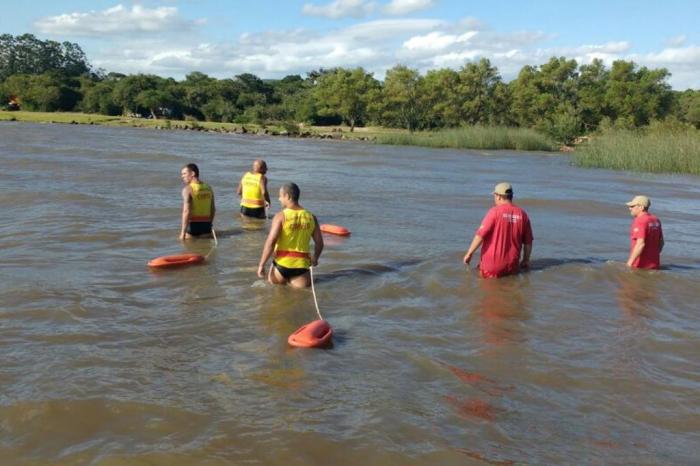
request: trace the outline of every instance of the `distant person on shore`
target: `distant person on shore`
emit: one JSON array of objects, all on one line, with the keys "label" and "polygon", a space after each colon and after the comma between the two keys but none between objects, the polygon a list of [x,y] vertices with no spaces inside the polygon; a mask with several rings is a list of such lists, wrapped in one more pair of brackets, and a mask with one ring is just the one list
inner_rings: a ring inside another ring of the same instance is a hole
[{"label": "distant person on shore", "polygon": [[652,269],[660,269],[660,254],[664,244],[663,232],[660,220],[655,216],[648,212],[651,202],[647,196],[637,195],[631,201],[626,203],[630,210],[630,215],[634,218],[631,225],[630,232],[630,254],[626,264],[631,268]]},{"label": "distant person on shore", "polygon": [[199,180],[199,170],[196,164],[191,163],[184,166],[181,170],[181,177],[183,182],[186,186],[182,189],[182,197],[183,201],[180,236],[180,240],[203,236],[212,237],[212,225],[215,214],[215,202],[213,190],[209,185]]},{"label": "distant person on shore", "polygon": [[241,179],[237,188],[237,193],[240,198],[240,211],[243,216],[262,219],[266,219],[266,208],[270,206],[270,199],[267,187],[267,179],[265,175],[267,171],[267,166],[265,161],[259,159],[254,161],[252,168],[252,172],[246,172]]},{"label": "distant person on shore", "polygon": [[513,197],[513,189],[510,183],[499,183],[494,187],[493,196],[495,206],[488,211],[477,230],[470,246],[463,259],[464,264],[469,264],[475,252],[482,246],[479,268],[482,278],[494,278],[517,273],[523,268],[528,268],[533,239],[530,221],[525,211],[512,203]]},{"label": "distant person on shore", "polygon": [[[271,229],[264,245],[258,267],[257,274],[259,278],[265,278],[265,265],[274,252],[273,264],[267,276],[268,281],[273,284],[289,284],[293,287],[298,288],[308,287],[311,283],[309,268],[316,265],[324,247],[324,243],[317,219],[312,213],[304,209],[299,203],[300,189],[295,183],[287,183],[279,189],[279,201],[283,210],[275,215],[272,221]],[[309,255],[311,238],[314,242],[314,255]]]}]

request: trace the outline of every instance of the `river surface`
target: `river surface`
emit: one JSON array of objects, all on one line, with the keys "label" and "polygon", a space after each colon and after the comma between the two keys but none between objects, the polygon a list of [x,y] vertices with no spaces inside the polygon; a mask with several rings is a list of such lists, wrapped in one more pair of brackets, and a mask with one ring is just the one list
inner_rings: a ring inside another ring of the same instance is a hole
[{"label": "river surface", "polygon": [[[353,143],[83,126],[1,123],[0,132],[1,191],[0,260],[0,465],[346,465],[582,464],[691,465],[700,463],[700,185],[698,177],[639,174],[574,168],[566,155],[438,150]],[[291,349],[286,342],[289,333],[316,317],[311,291],[274,287],[256,279],[255,270],[269,223],[240,223],[235,190],[238,180],[258,156],[268,161],[274,213],[278,187],[291,180],[301,185],[301,203],[323,222],[351,228],[351,238],[329,238],[316,272],[316,291],[321,312],[335,329],[334,346],[327,350]],[[460,261],[490,202],[495,183],[512,181],[517,202],[529,212],[535,236],[531,272],[514,277],[485,281]],[[181,166],[193,160],[216,192],[218,245],[204,265],[162,272],[149,271],[145,263],[156,256],[191,251],[207,254],[213,245],[208,239],[179,243]],[[649,195],[667,238],[660,272],[627,271],[629,214],[624,203],[637,194]]]}]

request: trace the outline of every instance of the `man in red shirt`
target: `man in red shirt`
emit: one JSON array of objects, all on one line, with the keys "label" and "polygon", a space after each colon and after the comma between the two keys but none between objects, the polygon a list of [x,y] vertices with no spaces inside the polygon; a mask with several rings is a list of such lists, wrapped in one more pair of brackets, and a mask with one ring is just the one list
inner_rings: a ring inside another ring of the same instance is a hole
[{"label": "man in red shirt", "polygon": [[660,220],[655,216],[648,212],[650,205],[650,200],[647,196],[639,195],[634,197],[631,201],[626,203],[630,210],[630,214],[634,219],[631,225],[630,232],[630,253],[627,263],[628,267],[647,269],[659,269],[660,265],[660,254],[664,244],[662,228]]},{"label": "man in red shirt", "polygon": [[[488,211],[476,233],[468,250],[463,259],[464,264],[469,264],[474,253],[483,245],[479,267],[482,278],[494,278],[517,273],[523,268],[528,268],[532,247],[533,237],[530,221],[525,211],[512,203],[513,191],[511,184],[507,183],[498,183],[493,192],[495,206]],[[522,248],[522,262],[520,258]]]}]

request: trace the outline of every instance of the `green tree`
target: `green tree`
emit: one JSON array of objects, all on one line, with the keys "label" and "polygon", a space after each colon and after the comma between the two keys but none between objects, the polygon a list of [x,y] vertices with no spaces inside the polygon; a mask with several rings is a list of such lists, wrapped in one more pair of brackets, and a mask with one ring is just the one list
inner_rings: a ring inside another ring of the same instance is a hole
[{"label": "green tree", "polygon": [[496,119],[495,114],[495,107],[494,94],[497,84],[501,83],[501,78],[496,67],[492,66],[488,59],[483,58],[477,63],[469,63],[462,67],[458,74],[458,83],[455,91],[456,97],[461,104],[460,109],[460,121],[469,125],[486,124]]},{"label": "green tree", "polygon": [[368,115],[367,111],[371,91],[379,90],[379,82],[362,68],[357,68],[350,70],[340,68],[331,73],[325,74],[320,77],[314,91],[318,109],[320,115],[325,116],[338,115],[351,126],[351,133],[357,124],[364,121]]},{"label": "green tree", "polygon": [[77,76],[90,71],[90,66],[84,53],[78,44],[68,42],[60,43],[53,41],[41,41],[31,34],[24,34],[16,37],[9,34],[1,34],[0,39],[0,82],[13,74],[28,74],[37,75],[52,71],[59,71],[69,76]]},{"label": "green tree", "polygon": [[389,126],[407,128],[411,133],[422,123],[425,113],[425,102],[422,97],[422,78],[417,71],[402,65],[398,65],[388,71],[385,78],[381,93],[378,97],[379,103],[378,108],[381,122]]},{"label": "green tree", "polygon": [[526,66],[522,68],[516,80],[512,82],[510,87],[512,98],[512,111],[514,119],[520,126],[529,127],[545,124],[554,117],[555,113],[563,108],[576,107],[578,74],[576,60],[568,60],[563,57],[552,57],[549,62],[538,67]]},{"label": "green tree", "polygon": [[661,119],[668,115],[672,109],[673,95],[667,80],[670,75],[665,68],[650,70],[645,67],[637,69],[636,63],[619,60],[613,63],[606,89],[605,99],[609,108],[609,117],[614,121],[620,118],[628,119],[633,122],[636,127],[648,124],[653,119]]},{"label": "green tree", "polygon": [[461,106],[456,94],[456,90],[459,84],[459,76],[457,72],[451,69],[443,68],[445,69],[433,70],[428,71],[423,79],[422,92],[426,107],[426,112],[423,126],[431,128],[437,128],[454,127],[459,126],[461,115]]},{"label": "green tree", "polygon": [[691,124],[700,130],[700,91],[695,91],[688,89],[679,95],[679,116],[678,114],[680,120]]},{"label": "green tree", "polygon": [[33,75],[19,74],[8,77],[2,84],[3,92],[7,95],[13,95],[18,97],[23,108],[27,110],[38,111],[72,111],[80,98],[80,93],[75,89],[80,85],[59,74],[51,73],[46,73],[41,75]]},{"label": "green tree", "polygon": [[584,131],[590,131],[596,129],[604,116],[609,115],[608,105],[605,96],[609,78],[609,73],[600,59],[594,59],[591,64],[579,66],[579,76],[577,93],[578,111]]},{"label": "green tree", "polygon": [[237,100],[237,105],[244,109],[253,106],[264,106],[269,103],[273,103],[273,90],[271,86],[253,74],[245,73],[236,76],[234,81],[240,86],[240,91]]},{"label": "green tree", "polygon": [[82,111],[89,113],[96,113],[108,115],[118,115],[122,112],[119,105],[115,103],[113,93],[115,85],[115,81],[108,80],[104,80],[96,83],[91,81],[82,88],[83,98],[81,104]]},{"label": "green tree", "polygon": [[114,98],[114,102],[122,108],[122,114],[136,113],[140,113],[143,108],[137,100],[137,98],[141,92],[149,90],[157,90],[159,83],[163,79],[157,76],[153,75],[136,74],[124,77],[117,82],[113,90]]},{"label": "green tree", "polygon": [[512,98],[509,86],[501,81],[495,83],[491,92],[491,99],[489,117],[489,123],[494,125],[515,126],[515,121],[510,110],[512,103]]},{"label": "green tree", "polygon": [[157,119],[157,115],[172,104],[174,100],[170,93],[162,89],[147,89],[142,91],[135,97],[135,101],[138,106],[147,109],[153,119]]}]

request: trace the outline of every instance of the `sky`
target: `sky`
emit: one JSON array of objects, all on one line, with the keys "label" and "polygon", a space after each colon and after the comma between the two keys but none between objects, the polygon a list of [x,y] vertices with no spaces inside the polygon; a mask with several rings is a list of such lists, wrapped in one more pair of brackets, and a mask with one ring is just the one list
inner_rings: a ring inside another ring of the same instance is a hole
[{"label": "sky", "polygon": [[523,65],[541,65],[554,56],[563,56],[584,64],[598,57],[609,67],[615,59],[623,59],[651,68],[667,68],[672,74],[669,82],[675,90],[700,89],[700,0],[577,1],[481,0],[246,0],[85,0],[1,0],[0,33],[18,34],[31,33],[43,40],[78,42],[94,67],[127,74],[146,73],[181,79],[194,70],[221,79],[248,72],[267,80],[324,68],[361,66],[382,80],[387,70],[400,63],[423,72],[448,67],[456,70],[468,63],[487,57],[499,70],[505,82],[514,79]]}]

